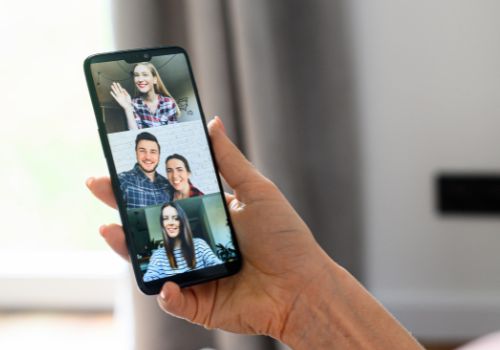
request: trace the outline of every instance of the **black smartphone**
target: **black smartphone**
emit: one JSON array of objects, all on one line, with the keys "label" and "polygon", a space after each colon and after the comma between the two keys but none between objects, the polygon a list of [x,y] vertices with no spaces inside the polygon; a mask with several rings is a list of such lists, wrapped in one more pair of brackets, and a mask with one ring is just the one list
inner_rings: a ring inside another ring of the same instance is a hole
[{"label": "black smartphone", "polygon": [[174,281],[183,287],[235,274],[241,267],[241,257],[227,207],[197,90],[186,50],[178,47],[162,47],[97,54],[89,57],[84,61],[84,70],[98,126],[98,130],[109,170],[113,188],[126,237],[131,261],[139,288],[146,294],[158,294],[165,281]]}]

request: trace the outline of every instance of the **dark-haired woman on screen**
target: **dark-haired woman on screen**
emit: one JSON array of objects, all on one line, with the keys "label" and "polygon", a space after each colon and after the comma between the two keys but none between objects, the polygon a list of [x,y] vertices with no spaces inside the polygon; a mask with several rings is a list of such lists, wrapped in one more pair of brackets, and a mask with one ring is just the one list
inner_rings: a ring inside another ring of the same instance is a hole
[{"label": "dark-haired woman on screen", "polygon": [[191,174],[191,170],[188,161],[184,156],[177,154],[172,154],[166,158],[166,172],[168,181],[174,190],[172,197],[175,200],[183,199],[198,196],[202,196],[204,193],[194,186],[190,180]]},{"label": "dark-haired woman on screen", "polygon": [[152,281],[188,271],[221,264],[222,262],[214,253],[208,244],[202,238],[194,238],[189,223],[188,219],[183,209],[175,202],[170,202],[163,205],[160,212],[160,222],[162,230],[164,242],[164,248],[160,248],[153,251],[148,267],[143,279],[146,282]]}]

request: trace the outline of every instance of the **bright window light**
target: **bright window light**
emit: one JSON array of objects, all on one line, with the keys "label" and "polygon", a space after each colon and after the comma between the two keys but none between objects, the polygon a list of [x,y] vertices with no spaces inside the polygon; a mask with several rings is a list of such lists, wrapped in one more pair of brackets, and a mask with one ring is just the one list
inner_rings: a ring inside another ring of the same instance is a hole
[{"label": "bright window light", "polygon": [[[0,129],[2,144],[0,159],[3,169],[0,173],[0,208],[2,223],[0,234],[0,281],[15,278],[33,279],[58,276],[65,279],[69,276],[111,276],[110,271],[116,271],[117,264],[106,262],[110,253],[97,231],[99,224],[118,221],[117,213],[93,199],[83,183],[88,176],[108,174],[98,137],[96,124],[83,74],[83,60],[90,54],[113,50],[110,1],[94,0],[75,2],[59,0],[33,2],[15,1],[6,3],[0,13],[0,41],[2,45],[2,76],[0,88],[2,103],[3,125]],[[96,261],[102,262],[97,268]]]}]

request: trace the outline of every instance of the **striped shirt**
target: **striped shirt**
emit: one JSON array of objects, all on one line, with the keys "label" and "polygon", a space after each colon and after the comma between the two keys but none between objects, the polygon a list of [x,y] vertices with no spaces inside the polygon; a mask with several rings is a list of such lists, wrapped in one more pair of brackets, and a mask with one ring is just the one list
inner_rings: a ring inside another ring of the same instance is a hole
[{"label": "striped shirt", "polygon": [[155,113],[152,113],[144,101],[141,97],[134,98],[132,102],[135,120],[139,129],[161,126],[177,122],[177,110],[175,101],[173,98],[161,95],[158,95],[158,105]]},{"label": "striped shirt", "polygon": [[[153,251],[147,270],[143,278],[144,281],[147,282],[163,278],[177,274],[189,271],[191,270],[183,257],[181,248],[174,248],[173,252],[178,266],[177,269],[171,267],[164,248],[160,248]],[[214,253],[208,244],[202,238],[193,238],[196,260],[196,264],[193,270],[221,264],[222,262]]]}]

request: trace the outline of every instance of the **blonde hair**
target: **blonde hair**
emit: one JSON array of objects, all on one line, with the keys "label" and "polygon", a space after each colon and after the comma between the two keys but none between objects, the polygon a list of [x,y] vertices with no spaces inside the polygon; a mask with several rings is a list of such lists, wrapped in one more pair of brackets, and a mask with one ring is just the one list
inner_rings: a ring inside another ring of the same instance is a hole
[{"label": "blonde hair", "polygon": [[[163,82],[159,73],[155,66],[152,63],[148,62],[140,62],[136,64],[135,64],[132,71],[132,74],[134,74],[135,68],[140,65],[142,65],[148,68],[153,76],[153,77],[157,78],[157,82],[154,86],[154,90],[156,94],[160,94],[164,96],[168,97],[174,100],[175,103],[177,116],[179,117],[181,112],[177,103],[175,99],[170,93],[167,89]],[[138,95],[138,91],[135,87],[136,95]]]}]

